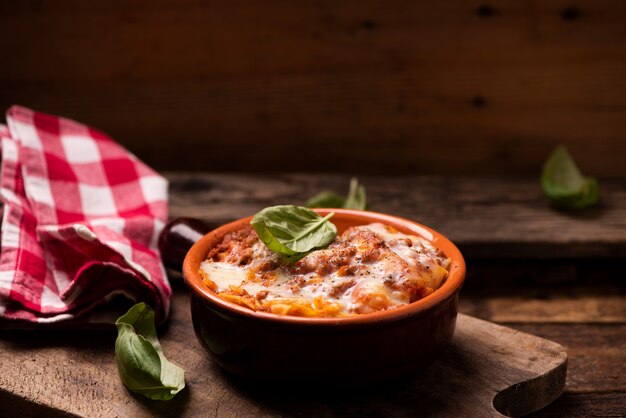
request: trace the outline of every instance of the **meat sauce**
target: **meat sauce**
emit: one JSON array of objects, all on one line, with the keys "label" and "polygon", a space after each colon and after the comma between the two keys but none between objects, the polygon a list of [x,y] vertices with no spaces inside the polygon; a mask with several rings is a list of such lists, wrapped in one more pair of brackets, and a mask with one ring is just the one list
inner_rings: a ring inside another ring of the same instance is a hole
[{"label": "meat sauce", "polygon": [[450,260],[429,242],[419,237],[402,233],[389,226],[377,223],[349,228],[325,249],[316,250],[294,263],[286,262],[266,247],[258,238],[252,227],[248,226],[225,235],[220,243],[213,248],[202,263],[200,271],[206,285],[224,299],[257,311],[288,315],[314,317],[333,317],[363,314],[396,308],[416,301],[432,293],[444,283],[448,275]]}]

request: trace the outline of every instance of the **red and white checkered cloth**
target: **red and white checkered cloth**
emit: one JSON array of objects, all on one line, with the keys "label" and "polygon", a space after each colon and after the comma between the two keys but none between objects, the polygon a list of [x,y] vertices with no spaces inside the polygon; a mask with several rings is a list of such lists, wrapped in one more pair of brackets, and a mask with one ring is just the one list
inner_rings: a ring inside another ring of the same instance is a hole
[{"label": "red and white checkered cloth", "polygon": [[136,301],[143,300],[154,308],[160,321],[168,315],[171,290],[157,250],[157,238],[167,218],[167,181],[103,133],[73,121],[15,106],[7,112],[8,127],[0,125],[2,160],[0,175],[0,198],[3,204],[3,215],[0,230],[0,327],[13,327],[33,323],[113,321],[113,316],[96,316],[93,311],[107,311],[101,306],[120,294]]}]

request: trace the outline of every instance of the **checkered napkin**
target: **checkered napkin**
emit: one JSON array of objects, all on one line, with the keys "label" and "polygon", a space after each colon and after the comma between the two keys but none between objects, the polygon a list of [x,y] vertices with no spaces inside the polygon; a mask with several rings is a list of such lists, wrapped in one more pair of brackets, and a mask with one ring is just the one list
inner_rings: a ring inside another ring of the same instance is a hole
[{"label": "checkered napkin", "polygon": [[135,301],[144,300],[156,310],[158,320],[164,320],[169,310],[170,287],[162,266],[157,248],[157,239],[167,217],[167,181],[101,132],[73,121],[14,106],[7,113],[7,126],[0,125],[2,164],[0,174],[0,198],[3,204],[3,213],[0,231],[0,328],[64,321],[70,323],[111,322],[115,315],[105,315],[107,303],[121,294]]}]

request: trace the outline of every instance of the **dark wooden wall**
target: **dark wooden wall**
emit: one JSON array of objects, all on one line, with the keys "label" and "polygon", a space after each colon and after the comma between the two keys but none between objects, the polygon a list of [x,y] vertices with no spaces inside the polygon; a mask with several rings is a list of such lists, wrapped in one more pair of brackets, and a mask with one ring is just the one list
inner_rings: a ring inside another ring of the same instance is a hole
[{"label": "dark wooden wall", "polygon": [[331,171],[381,173],[536,174],[547,153],[557,143],[567,144],[586,172],[607,176],[626,176],[626,0],[494,0],[310,1],[276,0],[249,1],[151,0],[0,0],[0,109],[16,103],[82,120],[107,132],[158,169]]}]

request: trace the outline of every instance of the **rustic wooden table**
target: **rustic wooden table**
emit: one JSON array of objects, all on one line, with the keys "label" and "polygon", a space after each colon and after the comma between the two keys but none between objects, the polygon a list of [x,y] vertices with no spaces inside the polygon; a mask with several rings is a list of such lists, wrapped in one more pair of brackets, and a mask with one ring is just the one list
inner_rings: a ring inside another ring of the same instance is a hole
[{"label": "rustic wooden table", "polygon": [[[565,394],[535,416],[626,416],[626,242],[626,182],[602,180],[603,205],[582,214],[561,213],[549,207],[542,195],[536,179],[502,180],[470,178],[415,177],[363,177],[372,209],[413,219],[437,229],[455,241],[467,257],[468,277],[461,295],[461,312],[499,323],[558,342],[567,349],[569,365]],[[0,333],[0,416],[69,415],[94,415],[92,401],[114,392],[117,397],[108,409],[101,409],[97,415],[110,416],[121,415],[114,405],[134,403],[137,413],[166,416],[192,415],[233,416],[244,410],[250,415],[307,415],[307,411],[274,407],[256,400],[232,396],[233,387],[214,385],[205,393],[196,393],[193,389],[207,384],[201,375],[188,382],[188,389],[173,401],[165,403],[147,401],[125,392],[117,379],[100,380],[101,370],[112,370],[115,332],[78,332]],[[303,203],[306,197],[326,188],[342,191],[349,180],[345,176],[184,174],[171,174],[171,216],[194,216],[216,224],[254,213],[264,206],[283,203]],[[189,326],[186,294],[183,285],[175,284],[173,321],[160,333],[164,350],[171,353],[196,342],[185,341],[183,329]],[[363,414],[359,407],[344,404],[339,410],[331,405],[310,412],[330,416]],[[200,396],[210,399],[214,409],[193,412],[193,400]],[[196,359],[176,359],[185,368],[197,367]],[[68,393],[62,389],[70,384],[80,387],[75,393]],[[58,373],[58,386],[50,379],[51,369]],[[403,414],[401,409],[390,412]]]}]

